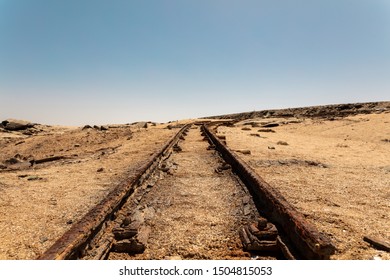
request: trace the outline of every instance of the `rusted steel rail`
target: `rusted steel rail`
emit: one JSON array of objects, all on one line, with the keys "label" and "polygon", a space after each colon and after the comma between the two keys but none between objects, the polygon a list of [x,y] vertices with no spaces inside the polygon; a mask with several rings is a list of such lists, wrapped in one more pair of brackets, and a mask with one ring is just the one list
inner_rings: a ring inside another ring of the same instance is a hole
[{"label": "rusted steel rail", "polygon": [[[156,167],[160,159],[168,154],[171,148],[178,142],[180,137],[191,125],[186,125],[181,128],[179,132],[166,143],[159,151],[152,155],[150,159],[137,169],[133,173],[130,177],[120,184],[112,191],[97,205],[88,212],[80,221],[76,223],[59,239],[45,252],[37,259],[44,260],[53,260],[76,259],[82,258],[88,249],[89,243],[100,231],[104,229],[106,222],[114,218],[116,211],[121,208],[128,198],[133,192],[137,185],[140,185],[151,173]],[[110,245],[105,246],[109,249]]]},{"label": "rusted steel rail", "polygon": [[328,237],[324,234],[319,232],[312,224],[307,221],[303,215],[299,212],[283,197],[281,193],[272,187],[266,182],[250,167],[223,143],[223,141],[216,136],[207,124],[202,126],[204,132],[210,141],[221,154],[225,161],[232,166],[233,170],[247,186],[253,194],[253,198],[259,210],[260,214],[267,218],[271,222],[275,224],[284,234],[289,240],[286,240],[296,253],[298,258],[305,259],[329,259],[331,255],[335,253],[335,248]]}]

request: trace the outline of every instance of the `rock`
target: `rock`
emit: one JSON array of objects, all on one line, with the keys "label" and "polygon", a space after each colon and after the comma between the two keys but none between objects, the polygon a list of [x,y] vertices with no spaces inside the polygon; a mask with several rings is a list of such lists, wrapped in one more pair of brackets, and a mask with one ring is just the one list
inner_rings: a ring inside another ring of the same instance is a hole
[{"label": "rock", "polygon": [[138,242],[134,239],[129,239],[131,240],[126,239],[125,240],[121,240],[114,243],[112,247],[112,251],[114,252],[123,253],[135,254],[139,253],[143,253],[145,249],[145,245],[142,244]]},{"label": "rock", "polygon": [[7,169],[7,166],[0,164],[0,169]]},{"label": "rock", "polygon": [[252,129],[248,127],[244,127],[240,130],[248,131]]},{"label": "rock", "polygon": [[136,238],[140,244],[146,245],[147,243],[147,241],[151,232],[151,227],[149,226],[141,226],[137,235]]},{"label": "rock", "polygon": [[97,169],[97,172],[101,172],[104,171],[104,168],[100,167],[102,168]]},{"label": "rock", "polygon": [[5,161],[6,164],[10,164],[11,165],[19,163],[23,162],[22,161],[15,157],[13,157]]},{"label": "rock", "polygon": [[270,133],[268,132],[273,133],[274,133],[276,132],[272,129],[259,129],[258,132],[263,132]]},{"label": "rock", "polygon": [[246,204],[243,209],[243,215],[245,216],[249,216],[252,212],[252,208],[250,204]]},{"label": "rock", "polygon": [[128,226],[131,222],[131,218],[129,217],[125,217],[123,221],[121,226],[124,227]]},{"label": "rock", "polygon": [[177,152],[181,152],[182,150],[182,148],[177,144],[175,144],[173,148],[173,151]]},{"label": "rock", "polygon": [[164,172],[168,172],[170,168],[168,167],[161,167],[160,170]]},{"label": "rock", "polygon": [[271,146],[268,146],[268,149],[273,149],[274,151],[275,147]]},{"label": "rock", "polygon": [[154,208],[152,207],[146,207],[143,211],[144,219],[146,220],[150,220],[154,218],[156,214],[156,212]]},{"label": "rock", "polygon": [[100,126],[100,130],[103,131],[109,130],[108,129],[108,128],[104,126]]},{"label": "rock", "polygon": [[4,121],[3,120],[2,124],[5,129],[10,131],[14,131],[23,130],[34,127],[37,124],[34,124],[28,121],[12,119],[8,119]]},{"label": "rock", "polygon": [[40,243],[42,244],[49,240],[48,238],[44,236],[45,237],[40,237]]},{"label": "rock", "polygon": [[27,161],[23,162],[21,162],[8,166],[8,169],[13,170],[18,170],[27,169],[31,167],[31,163]]},{"label": "rock", "polygon": [[235,151],[246,155],[250,155],[251,153],[251,151],[249,150],[237,150]]},{"label": "rock", "polygon": [[279,141],[278,140],[277,145],[288,145],[288,143],[284,141]]},{"label": "rock", "polygon": [[268,123],[261,126],[267,128],[272,127],[276,127],[280,125],[277,123]]},{"label": "rock", "polygon": [[250,136],[261,137],[260,134],[256,133],[251,133]]},{"label": "rock", "polygon": [[29,181],[38,180],[43,179],[38,176],[31,176],[26,179]]},{"label": "rock", "polygon": [[83,130],[87,129],[91,129],[93,127],[89,125],[85,125],[82,129]]},{"label": "rock", "polygon": [[231,165],[227,164],[228,163],[224,163],[222,164],[214,170],[216,171],[214,172],[220,173],[224,170],[229,170],[231,169]]},{"label": "rock", "polygon": [[168,260],[182,260],[182,257],[178,255],[174,255],[176,256],[167,256],[163,259]]},{"label": "rock", "polygon": [[144,222],[144,217],[143,213],[139,210],[135,210],[133,213],[131,218],[132,222],[139,222],[141,224],[145,223]]}]

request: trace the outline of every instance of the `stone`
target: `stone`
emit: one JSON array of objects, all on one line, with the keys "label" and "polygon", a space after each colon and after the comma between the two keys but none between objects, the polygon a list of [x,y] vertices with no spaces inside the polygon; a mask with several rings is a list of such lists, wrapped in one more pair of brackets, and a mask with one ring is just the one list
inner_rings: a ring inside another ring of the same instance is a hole
[{"label": "stone", "polygon": [[38,176],[31,176],[26,179],[29,181],[38,180],[42,179]]},{"label": "stone", "polygon": [[243,154],[246,155],[250,155],[251,153],[251,151],[249,150],[237,150],[235,151]]},{"label": "stone", "polygon": [[250,136],[261,137],[260,134],[256,133],[251,133]]},{"label": "stone", "polygon": [[258,132],[274,133],[275,133],[275,130],[271,129],[259,129]]},{"label": "stone", "polygon": [[182,260],[182,257],[178,255],[174,255],[176,256],[167,256],[163,259],[168,260]]},{"label": "stone", "polygon": [[267,128],[273,127],[276,127],[280,125],[277,123],[268,123],[261,126]]},{"label": "stone", "polygon": [[125,240],[121,240],[116,242],[112,245],[112,250],[113,252],[124,253],[134,254],[143,253],[145,249],[145,245],[144,245],[140,243],[134,239],[129,239],[131,240],[126,239]]},{"label": "stone", "polygon": [[137,235],[136,238],[140,244],[146,245],[149,238],[149,236],[151,232],[151,227],[149,226],[141,226]]},{"label": "stone", "polygon": [[10,164],[11,165],[23,162],[21,160],[15,157],[13,157],[5,161],[6,164]]},{"label": "stone", "polygon": [[2,122],[3,126],[6,130],[13,131],[23,130],[34,127],[36,125],[28,121],[12,119],[8,119]]},{"label": "stone", "polygon": [[91,129],[93,127],[89,125],[85,125],[82,129],[83,130],[87,129]]}]

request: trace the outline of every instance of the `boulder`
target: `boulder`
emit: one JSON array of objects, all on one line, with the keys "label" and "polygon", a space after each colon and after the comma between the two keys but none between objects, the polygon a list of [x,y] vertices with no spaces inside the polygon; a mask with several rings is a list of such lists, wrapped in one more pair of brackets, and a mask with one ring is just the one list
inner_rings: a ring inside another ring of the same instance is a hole
[{"label": "boulder", "polygon": [[28,121],[12,119],[8,119],[4,121],[3,120],[2,125],[6,130],[13,131],[23,130],[34,127],[36,125]]}]

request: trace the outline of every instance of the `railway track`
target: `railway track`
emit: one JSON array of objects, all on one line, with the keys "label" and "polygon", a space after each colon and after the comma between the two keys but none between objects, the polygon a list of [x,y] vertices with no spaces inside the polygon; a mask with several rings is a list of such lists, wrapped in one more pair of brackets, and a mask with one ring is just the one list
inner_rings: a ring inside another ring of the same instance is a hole
[{"label": "railway track", "polygon": [[336,250],[327,236],[319,232],[291,205],[285,200],[281,194],[270,186],[225,145],[223,137],[216,135],[214,128],[218,126],[217,122],[208,124],[200,123],[183,126],[180,131],[129,178],[112,191],[108,196],[91,210],[37,259],[158,259],[167,256],[174,258],[195,259],[220,259],[253,257],[281,259],[328,259]]}]

